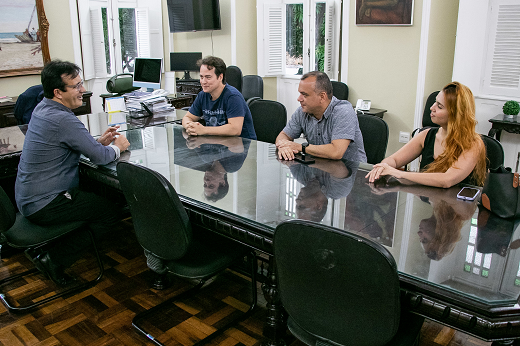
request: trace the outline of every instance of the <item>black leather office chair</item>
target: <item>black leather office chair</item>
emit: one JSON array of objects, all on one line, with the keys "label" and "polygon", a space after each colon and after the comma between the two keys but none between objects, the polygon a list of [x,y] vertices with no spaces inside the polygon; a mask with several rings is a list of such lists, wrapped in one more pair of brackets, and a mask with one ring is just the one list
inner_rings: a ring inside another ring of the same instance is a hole
[{"label": "black leather office chair", "polygon": [[248,104],[252,115],[254,127],[257,136],[257,140],[274,144],[277,136],[284,128],[287,122],[287,112],[284,105],[276,101],[266,100],[255,98]]},{"label": "black leather office chair", "polygon": [[345,83],[337,81],[331,81],[333,88],[333,96],[341,100],[348,100],[349,90],[348,86]]},{"label": "black leather office chair", "polygon": [[494,138],[480,133],[480,135],[485,145],[486,149],[486,156],[488,160],[487,164],[487,168],[495,169],[504,164],[504,151],[501,143]]},{"label": "black leather office chair", "polygon": [[[0,230],[8,245],[14,248],[36,250],[41,247],[51,243],[68,234],[85,226],[87,224],[82,221],[65,223],[60,225],[46,226],[39,226],[30,222],[19,213],[16,212],[14,207],[4,190],[0,186]],[[26,311],[34,308],[63,296],[94,286],[102,278],[104,270],[95,242],[94,238],[88,227],[84,227],[89,232],[99,267],[99,273],[96,279],[86,282],[81,283],[50,296],[44,297],[49,291],[44,291],[42,300],[35,298],[30,299],[33,303],[15,306],[10,303],[5,293],[0,293],[0,299],[10,311]],[[35,268],[7,277],[0,281],[0,285],[10,283],[29,275],[35,274],[38,270]]]},{"label": "black leather office chair", "polygon": [[40,83],[40,85],[31,86],[21,94],[19,96],[15,104],[14,111],[14,115],[17,121],[17,125],[28,124],[31,118],[32,113],[34,109],[37,105],[44,97],[43,92],[43,87]]},{"label": "black leather office chair", "polygon": [[256,75],[247,75],[243,77],[242,86],[242,94],[247,102],[250,98],[255,97],[263,98],[263,80],[260,76]]},{"label": "black leather office chair", "polygon": [[200,289],[207,280],[228,267],[233,263],[248,255],[251,262],[252,290],[252,303],[248,311],[199,342],[203,343],[208,341],[251,313],[256,304],[256,260],[252,251],[238,243],[210,231],[192,225],[184,208],[175,190],[167,180],[162,175],[148,168],[127,162],[118,162],[117,167],[117,173],[120,184],[129,206],[136,235],[139,242],[147,254],[148,264],[151,269],[161,274],[168,272],[182,278],[196,279],[200,282],[191,289],[135,316],[132,323],[136,330],[146,336],[157,344],[162,345],[158,340],[153,338],[144,328],[147,323],[145,319],[166,306],[170,306],[175,301],[188,297]]},{"label": "black leather office chair", "polygon": [[226,83],[234,87],[239,91],[242,92],[242,72],[239,67],[231,65],[226,68]]},{"label": "black leather office chair", "polygon": [[415,134],[422,131],[425,128],[434,127],[438,127],[440,126],[436,124],[431,121],[430,110],[431,106],[435,103],[436,99],[436,97],[439,93],[441,91],[433,91],[428,97],[426,101],[423,113],[422,124],[422,128],[418,128],[413,130],[410,137],[414,137]]},{"label": "black leather office chair", "polygon": [[367,157],[367,162],[373,164],[381,162],[385,157],[389,135],[389,131],[387,123],[382,119],[375,116],[363,114],[358,114],[359,127],[362,133],[365,152]]},{"label": "black leather office chair", "polygon": [[389,251],[381,245],[362,237],[328,226],[304,220],[290,220],[279,224],[274,235],[274,247],[280,296],[281,301],[289,316],[288,327],[292,334],[308,345],[416,345],[424,318],[407,312],[400,300],[400,284],[395,261]]}]

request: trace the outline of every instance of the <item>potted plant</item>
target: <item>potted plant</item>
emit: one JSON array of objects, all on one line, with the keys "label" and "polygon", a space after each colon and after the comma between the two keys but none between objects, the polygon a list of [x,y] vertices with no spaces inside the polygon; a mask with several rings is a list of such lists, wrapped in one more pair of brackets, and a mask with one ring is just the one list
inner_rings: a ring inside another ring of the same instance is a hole
[{"label": "potted plant", "polygon": [[515,116],[519,114],[520,110],[520,106],[518,102],[516,101],[511,100],[506,102],[505,103],[503,106],[503,112],[506,118],[513,118],[513,116]]}]

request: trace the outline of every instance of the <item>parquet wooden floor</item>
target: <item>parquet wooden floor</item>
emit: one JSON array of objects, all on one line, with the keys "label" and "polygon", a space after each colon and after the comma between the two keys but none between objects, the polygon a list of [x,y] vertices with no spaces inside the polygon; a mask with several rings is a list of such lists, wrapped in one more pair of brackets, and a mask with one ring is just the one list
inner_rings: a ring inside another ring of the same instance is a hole
[{"label": "parquet wooden floor", "polygon": [[[106,271],[102,281],[89,290],[47,304],[29,313],[14,314],[9,312],[0,303],[0,345],[11,346],[29,345],[34,346],[77,346],[153,345],[150,341],[134,331],[130,323],[135,314],[187,289],[192,283],[176,279],[168,289],[158,291],[149,288],[154,275],[147,269],[144,255],[137,242],[130,222],[121,222],[120,226],[113,231],[111,239],[107,239],[99,244]],[[156,337],[167,345],[178,346],[189,346],[246,309],[250,299],[250,285],[246,278],[228,269],[204,287],[195,297],[178,303],[149,323]],[[250,318],[216,338],[211,344],[229,346],[238,345],[253,346],[260,345],[262,329],[266,314],[265,301],[258,286],[260,306]],[[421,345],[460,345],[481,346],[490,344],[427,320],[421,333]],[[38,274],[36,274],[15,285],[3,285],[2,292],[7,289],[12,297],[21,302],[32,300],[38,295],[48,295],[58,288]],[[22,252],[3,251],[0,267],[0,278],[32,265]],[[86,254],[84,259],[77,262],[71,270],[71,274],[87,279],[97,276],[95,260],[93,256]],[[304,346],[288,333],[287,344],[293,346]]]}]

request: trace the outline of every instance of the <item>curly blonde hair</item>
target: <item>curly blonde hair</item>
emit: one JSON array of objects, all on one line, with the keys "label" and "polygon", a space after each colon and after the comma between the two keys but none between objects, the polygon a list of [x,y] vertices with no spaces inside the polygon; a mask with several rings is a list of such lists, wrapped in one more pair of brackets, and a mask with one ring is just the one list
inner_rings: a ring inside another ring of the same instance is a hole
[{"label": "curly blonde hair", "polygon": [[475,118],[475,104],[473,95],[470,89],[464,85],[458,82],[451,82],[442,89],[445,97],[448,116],[447,135],[445,139],[445,150],[431,163],[426,168],[425,172],[446,172],[454,164],[464,151],[470,150],[473,148],[478,148],[478,158],[472,174],[476,184],[482,186],[484,183],[486,172],[486,152],[484,144],[479,134],[476,133],[475,128],[477,122]]}]

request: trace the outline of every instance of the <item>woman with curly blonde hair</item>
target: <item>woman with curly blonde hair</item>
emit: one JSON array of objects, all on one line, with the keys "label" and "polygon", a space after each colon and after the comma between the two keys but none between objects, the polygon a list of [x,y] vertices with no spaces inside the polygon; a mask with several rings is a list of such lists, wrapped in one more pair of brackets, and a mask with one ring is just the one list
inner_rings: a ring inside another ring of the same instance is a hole
[{"label": "woman with curly blonde hair", "polygon": [[[462,182],[475,185],[483,185],[486,173],[486,151],[483,141],[475,131],[476,122],[474,97],[470,89],[456,81],[445,86],[436,97],[436,101],[430,109],[432,122],[440,126],[436,128],[430,128],[420,132],[409,142],[395,153],[374,166],[367,175],[369,182],[373,182],[383,176],[393,176],[398,179],[405,179],[419,184],[447,188]],[[397,167],[401,167],[412,161],[421,155],[421,172],[409,172],[398,170]]]}]

